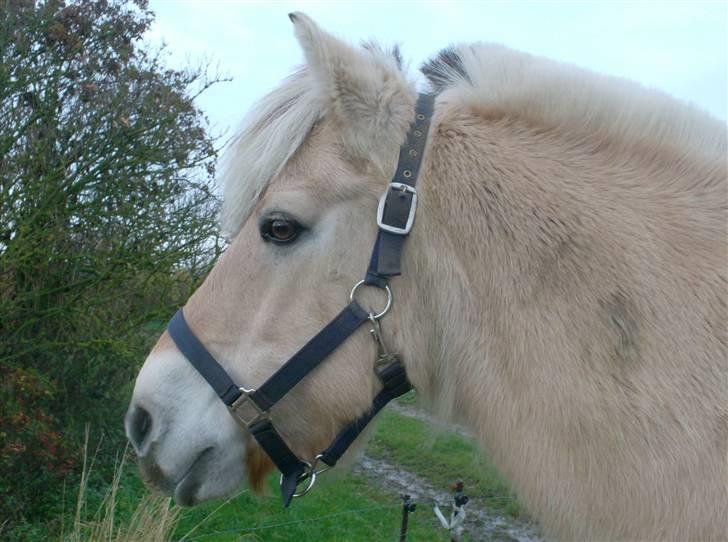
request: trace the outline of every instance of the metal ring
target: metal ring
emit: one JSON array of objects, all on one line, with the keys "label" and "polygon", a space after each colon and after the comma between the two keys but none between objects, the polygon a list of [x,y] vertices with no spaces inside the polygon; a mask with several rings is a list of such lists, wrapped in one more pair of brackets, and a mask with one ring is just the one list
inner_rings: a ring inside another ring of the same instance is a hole
[{"label": "metal ring", "polygon": [[410,178],[412,175],[412,174],[411,170],[404,170],[403,172],[403,176],[406,178]]},{"label": "metal ring", "polygon": [[316,466],[323,456],[323,454],[318,454],[314,459],[312,469],[314,469],[317,475],[327,471],[332,468],[328,465],[322,468],[316,469]]},{"label": "metal ring", "polygon": [[423,120],[425,119],[425,115],[423,114],[417,114],[417,117],[415,117],[419,120]]},{"label": "metal ring", "polygon": [[386,291],[387,295],[387,301],[385,306],[383,310],[379,313],[373,314],[373,318],[377,320],[384,316],[388,312],[391,307],[392,301],[392,293],[390,287],[387,285],[383,286],[383,287],[371,284],[367,284],[365,280],[361,280],[355,284],[351,291],[350,296],[350,301],[354,301],[354,299],[357,289],[363,285],[371,286],[373,287],[382,288]]},{"label": "metal ring", "polygon": [[[294,492],[292,496],[294,498],[303,496],[309,492],[313,487],[316,481],[318,472],[314,470],[311,464],[304,460],[300,461],[305,464],[307,469],[298,479],[296,483],[297,485],[304,481],[304,480],[309,479],[308,485],[304,489],[300,491]],[[283,482],[283,474],[281,474],[279,480],[279,485],[282,486]]]}]

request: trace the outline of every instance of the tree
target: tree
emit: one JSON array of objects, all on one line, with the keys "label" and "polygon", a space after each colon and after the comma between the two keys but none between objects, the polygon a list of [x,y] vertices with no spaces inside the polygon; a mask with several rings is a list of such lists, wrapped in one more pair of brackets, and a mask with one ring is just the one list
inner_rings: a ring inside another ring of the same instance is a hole
[{"label": "tree", "polygon": [[218,202],[212,189],[216,152],[215,141],[206,133],[207,121],[193,103],[195,96],[217,82],[202,69],[174,70],[165,68],[163,52],[146,47],[141,39],[154,19],[144,0],[105,0],[64,2],[60,0],[0,0],[0,379],[0,493],[13,496],[0,503],[0,517],[18,518],[37,509],[37,487],[53,492],[47,485],[75,467],[72,460],[83,425],[89,422],[120,439],[123,407],[151,336],[148,327],[182,301],[220,249],[216,218]]}]

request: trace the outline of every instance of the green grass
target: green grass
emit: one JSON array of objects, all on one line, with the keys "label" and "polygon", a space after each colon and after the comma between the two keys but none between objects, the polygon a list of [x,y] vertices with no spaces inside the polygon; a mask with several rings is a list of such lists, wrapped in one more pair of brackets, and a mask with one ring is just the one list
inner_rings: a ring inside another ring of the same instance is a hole
[{"label": "green grass", "polygon": [[[401,517],[400,498],[396,495],[376,486],[376,482],[364,476],[348,474],[328,477],[324,475],[315,489],[306,497],[294,500],[288,511],[282,508],[277,491],[277,479],[273,476],[269,481],[270,496],[261,498],[245,493],[226,504],[212,503],[184,512],[175,536],[182,537],[196,525],[203,522],[186,540],[198,540],[208,542],[243,540],[287,541],[291,540],[344,541],[388,541],[397,539]],[[379,424],[366,449],[368,455],[395,463],[427,480],[435,487],[447,492],[454,479],[464,480],[467,495],[477,496],[478,506],[486,506],[514,517],[521,515],[522,510],[509,489],[475,444],[468,438],[453,433],[435,432],[427,423],[385,410],[380,416]],[[409,542],[449,540],[446,534],[437,524],[428,504],[420,503],[420,509],[410,516]],[[204,521],[214,511],[213,517]]]},{"label": "green grass", "polygon": [[166,329],[167,323],[166,321],[159,319],[152,319],[143,325],[143,330],[158,333],[162,332]]},{"label": "green grass", "polygon": [[[295,499],[289,509],[284,509],[281,504],[275,475],[268,480],[268,494],[262,497],[254,496],[248,491],[224,503],[216,502],[181,511],[173,540],[209,542],[248,541],[338,541],[347,542],[392,541],[398,539],[401,517],[401,500],[396,491],[381,486],[375,478],[343,471],[322,476],[314,490],[304,498]],[[439,490],[447,492],[452,482],[458,479],[464,480],[466,494],[477,497],[474,506],[491,508],[515,517],[521,515],[521,509],[509,490],[474,442],[461,435],[435,430],[426,422],[410,418],[386,409],[379,417],[378,424],[366,447],[366,454],[374,458],[383,459],[423,478]],[[126,525],[146,493],[133,465],[128,465],[119,477],[115,516],[118,524]],[[420,502],[417,512],[410,515],[408,542],[448,541],[448,535],[437,523],[429,502]],[[89,502],[88,516],[95,516],[94,511],[107,489],[101,484],[88,488]],[[58,540],[58,537],[36,537],[31,534],[26,540]],[[404,396],[404,404],[414,404],[414,394]]]},{"label": "green grass", "polygon": [[396,399],[397,403],[404,405],[411,406],[415,406],[417,403],[417,398],[415,390],[412,390]]},{"label": "green grass", "polygon": [[[369,480],[359,476],[350,475],[341,478],[322,481],[321,485],[303,498],[294,500],[289,509],[283,509],[277,491],[277,481],[272,477],[269,481],[271,497],[259,498],[246,493],[225,504],[211,503],[184,512],[176,534],[180,539],[199,524],[184,540],[207,542],[250,541],[328,541],[355,542],[390,541],[398,539],[401,517],[400,499],[396,495],[384,493],[372,486]],[[434,516],[428,511],[419,515],[415,513],[410,516],[408,541],[432,541],[449,540],[443,530],[436,525]]]}]

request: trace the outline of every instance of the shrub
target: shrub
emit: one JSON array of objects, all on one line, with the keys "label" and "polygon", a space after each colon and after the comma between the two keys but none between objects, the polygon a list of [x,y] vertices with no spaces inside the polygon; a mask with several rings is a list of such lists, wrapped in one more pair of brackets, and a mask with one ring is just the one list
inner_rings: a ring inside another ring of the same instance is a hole
[{"label": "shrub", "polygon": [[[164,67],[163,52],[147,49],[141,39],[154,18],[144,0],[105,0],[64,2],[60,0],[0,0],[0,374],[3,379],[0,389],[1,434],[0,517],[15,523],[48,515],[46,495],[60,495],[63,475],[79,471],[71,458],[79,452],[86,423],[106,434],[107,449],[115,450],[122,439],[122,417],[132,381],[152,337],[145,327],[150,321],[166,319],[189,294],[221,249],[216,225],[217,203],[212,187],[217,149],[206,130],[207,123],[192,98],[216,82],[201,69],[171,70]],[[114,453],[102,454],[99,467],[110,462]]]}]

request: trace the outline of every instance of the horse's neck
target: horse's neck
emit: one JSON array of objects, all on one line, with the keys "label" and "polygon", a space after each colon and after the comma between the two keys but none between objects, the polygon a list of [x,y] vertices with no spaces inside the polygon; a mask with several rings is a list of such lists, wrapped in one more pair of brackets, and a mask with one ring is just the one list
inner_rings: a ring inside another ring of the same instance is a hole
[{"label": "horse's neck", "polygon": [[[441,413],[465,420],[479,429],[488,425],[482,418],[484,409],[479,407],[486,393],[496,393],[496,386],[510,394],[526,393],[529,386],[538,384],[539,373],[526,364],[541,356],[539,344],[547,337],[553,344],[543,345],[543,366],[558,371],[559,348],[569,348],[572,322],[582,323],[593,317],[592,301],[613,299],[620,286],[609,270],[616,251],[633,233],[628,225],[633,212],[620,187],[599,183],[593,172],[610,167],[601,156],[590,154],[571,141],[511,123],[446,112],[433,132],[421,182],[421,203],[408,257],[416,276],[403,277],[408,319],[403,335],[416,365],[410,370],[413,382]],[[426,330],[419,339],[410,339],[417,328]],[[583,291],[584,304],[573,304]]]},{"label": "horse's neck", "polygon": [[[391,328],[412,382],[422,399],[444,417],[465,423],[488,448],[492,459],[551,532],[572,539],[629,539],[701,537],[700,532],[724,534],[717,510],[725,506],[725,429],[725,399],[725,167],[722,160],[683,156],[670,164],[669,152],[656,148],[649,164],[644,152],[602,141],[576,138],[496,118],[442,110],[439,103],[419,185],[420,203],[414,229],[406,247],[403,275],[396,283],[396,308]],[[669,501],[669,495],[704,496],[689,509],[684,501]],[[614,525],[613,517],[626,517],[624,531],[600,531],[598,527]],[[590,517],[590,523],[573,522],[573,517]],[[666,523],[662,537],[654,526]]]},{"label": "horse's neck", "polygon": [[538,294],[540,280],[559,281],[559,277],[539,277],[535,269],[552,259],[551,266],[557,265],[558,255],[568,243],[570,232],[559,213],[568,214],[568,209],[561,209],[555,193],[540,192],[532,200],[522,195],[539,182],[533,168],[548,172],[554,161],[547,148],[534,149],[531,143],[508,127],[464,120],[460,118],[440,119],[429,149],[420,188],[421,196],[416,225],[407,251],[410,265],[416,276],[403,276],[406,329],[402,331],[409,353],[411,379],[423,397],[432,401],[439,412],[479,428],[483,426],[480,404],[489,382],[493,381],[494,362],[504,362],[503,356],[514,346],[506,344],[510,333],[502,327],[511,325],[511,308],[530,296]]},{"label": "horse's neck", "polygon": [[[725,168],[693,166],[689,171],[650,167],[629,156],[597,152],[589,141],[581,143],[505,122],[458,118],[437,122],[420,185],[420,206],[414,232],[406,247],[404,273],[397,287],[401,349],[410,379],[424,400],[445,417],[463,422],[488,446],[493,460],[536,509],[552,505],[553,490],[564,490],[560,500],[565,519],[577,507],[598,505],[588,488],[610,486],[610,466],[624,470],[603,427],[611,427],[634,453],[631,469],[645,473],[635,485],[656,483],[661,473],[639,459],[655,452],[634,419],[645,419],[653,440],[665,437],[657,429],[670,426],[669,409],[649,408],[657,382],[674,410],[706,427],[715,421],[700,414],[703,398],[723,394],[714,373],[726,358],[715,345],[725,341],[723,296],[726,280],[715,277],[725,266],[724,206],[714,202],[725,202]],[[566,486],[574,464],[592,465],[590,482],[577,488]],[[615,511],[624,497],[616,488],[609,501]],[[670,454],[685,454],[677,448],[665,452],[661,458],[668,465]],[[685,383],[701,382],[687,399]]]}]

